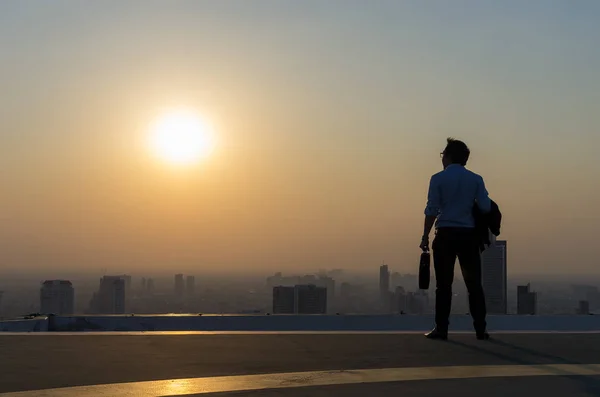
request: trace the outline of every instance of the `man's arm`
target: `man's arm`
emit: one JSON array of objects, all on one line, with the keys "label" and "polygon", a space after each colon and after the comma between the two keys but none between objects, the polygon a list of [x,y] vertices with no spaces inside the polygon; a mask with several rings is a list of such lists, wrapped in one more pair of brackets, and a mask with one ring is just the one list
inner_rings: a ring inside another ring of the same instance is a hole
[{"label": "man's arm", "polygon": [[437,218],[437,216],[427,215],[425,216],[424,227],[424,231],[422,239],[422,242],[427,242],[427,246],[428,248],[429,239],[429,235],[434,225]]},{"label": "man's arm", "polygon": [[483,178],[479,177],[479,182],[477,187],[476,200],[478,208],[484,213],[487,213],[491,211],[491,201],[489,197],[488,191],[486,189],[485,184]]},{"label": "man's arm", "polygon": [[424,250],[429,250],[429,235],[432,229],[439,214],[441,206],[441,201],[439,189],[434,177],[432,177],[429,185],[427,206],[426,206],[425,210],[424,231],[420,247]]}]

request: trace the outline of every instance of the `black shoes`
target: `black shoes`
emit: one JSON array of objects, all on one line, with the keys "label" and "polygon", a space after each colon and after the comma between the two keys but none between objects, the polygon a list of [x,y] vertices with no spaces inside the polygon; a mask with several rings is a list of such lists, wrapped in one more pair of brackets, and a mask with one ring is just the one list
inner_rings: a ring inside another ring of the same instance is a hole
[{"label": "black shoes", "polygon": [[439,330],[437,327],[428,333],[424,335],[427,339],[436,340],[444,340],[444,341],[448,339],[448,333],[447,331],[443,331]]},{"label": "black shoes", "polygon": [[[431,331],[424,336],[428,339],[435,340],[441,340],[446,341],[448,338],[448,333],[449,332],[440,330],[436,327]],[[489,340],[490,336],[488,332],[484,331],[478,331],[477,333],[476,331],[476,336],[477,340]]]}]

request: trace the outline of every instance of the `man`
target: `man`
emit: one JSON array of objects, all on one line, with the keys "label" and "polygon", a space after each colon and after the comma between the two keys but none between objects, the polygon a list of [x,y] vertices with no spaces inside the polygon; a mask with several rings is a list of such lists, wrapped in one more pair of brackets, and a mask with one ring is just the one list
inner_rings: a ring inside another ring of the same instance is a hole
[{"label": "man", "polygon": [[424,232],[420,246],[424,251],[429,251],[429,234],[435,222],[436,234],[432,245],[434,266],[436,278],[436,312],[435,316],[436,328],[425,336],[430,339],[446,340],[448,336],[449,317],[451,309],[452,289],[455,262],[458,257],[469,296],[469,304],[477,339],[484,340],[490,338],[486,330],[486,311],[484,294],[481,282],[480,238],[476,231],[473,213],[474,206],[477,205],[482,213],[488,213],[492,205],[482,177],[465,168],[471,152],[464,142],[448,137],[446,149],[441,153],[443,170],[431,177],[425,214]]}]

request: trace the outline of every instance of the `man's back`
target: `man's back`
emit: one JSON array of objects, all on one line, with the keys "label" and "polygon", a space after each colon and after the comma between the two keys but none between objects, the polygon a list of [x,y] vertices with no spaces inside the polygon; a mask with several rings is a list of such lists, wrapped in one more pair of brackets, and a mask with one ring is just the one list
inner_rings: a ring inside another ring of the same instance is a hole
[{"label": "man's back", "polygon": [[436,227],[466,227],[470,228],[475,227],[475,222],[473,216],[473,207],[476,203],[482,212],[489,212],[491,203],[482,177],[458,164],[451,164],[444,170],[432,176],[430,183],[427,206],[425,212],[426,215],[438,216]]},{"label": "man's back", "polygon": [[430,339],[447,339],[452,298],[452,287],[455,263],[458,258],[469,297],[469,306],[477,338],[483,340],[488,339],[489,335],[486,331],[486,312],[484,292],[481,283],[481,267],[480,240],[473,213],[476,205],[483,213],[489,213],[491,205],[482,177],[465,168],[471,152],[464,142],[448,137],[446,147],[441,154],[444,171],[431,176],[427,206],[425,210],[424,231],[420,246],[423,251],[429,251],[429,233],[437,220],[436,236],[432,246],[433,250],[433,259],[436,277],[436,328],[425,336]]}]

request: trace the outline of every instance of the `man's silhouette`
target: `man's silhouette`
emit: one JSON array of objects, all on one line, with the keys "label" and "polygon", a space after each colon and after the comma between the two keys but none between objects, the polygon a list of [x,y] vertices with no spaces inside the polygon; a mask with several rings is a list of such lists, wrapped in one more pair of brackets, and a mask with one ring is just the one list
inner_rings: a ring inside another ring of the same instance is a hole
[{"label": "man's silhouette", "polygon": [[477,339],[488,339],[489,335],[486,331],[486,311],[484,294],[481,282],[481,263],[479,235],[476,230],[473,212],[475,204],[482,213],[488,213],[492,205],[482,177],[464,168],[471,152],[464,142],[448,137],[446,149],[441,153],[444,170],[431,177],[425,214],[424,232],[420,246],[424,250],[429,250],[429,234],[435,222],[436,229],[435,238],[432,245],[434,266],[436,278],[436,312],[435,317],[436,327],[425,336],[430,339],[447,339],[452,296],[452,290],[455,262],[458,257],[469,296],[469,304]]}]

